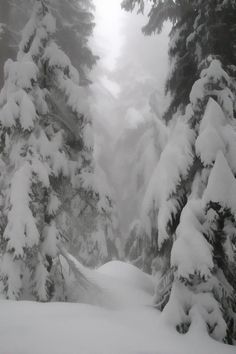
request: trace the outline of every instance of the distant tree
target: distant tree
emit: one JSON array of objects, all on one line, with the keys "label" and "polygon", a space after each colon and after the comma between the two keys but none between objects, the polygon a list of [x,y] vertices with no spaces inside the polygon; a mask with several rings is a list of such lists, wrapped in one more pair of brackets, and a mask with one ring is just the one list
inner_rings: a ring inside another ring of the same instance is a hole
[{"label": "distant tree", "polygon": [[80,76],[80,85],[86,85],[90,82],[88,76],[88,70],[91,70],[99,57],[94,54],[89,46],[89,40],[92,35],[95,26],[94,17],[94,9],[93,0],[51,0],[52,10],[57,22],[57,32],[56,37],[58,40],[60,45],[71,59],[74,66],[78,69]]},{"label": "distant tree", "polygon": [[[210,54],[220,55],[224,64],[235,65],[235,49],[233,44],[235,32],[234,20],[235,14],[235,2],[218,0],[212,1],[196,0],[192,1],[186,0],[181,0],[177,1],[171,0],[150,0],[146,2],[150,5],[149,18],[148,22],[143,29],[144,34],[149,35],[161,32],[164,23],[169,20],[172,24],[172,29],[170,33],[170,43],[169,48],[170,68],[168,78],[166,84],[166,92],[171,93],[171,99],[170,104],[164,115],[165,120],[170,120],[175,112],[183,113],[189,98],[189,93],[193,84],[197,79],[201,71],[201,62]],[[133,10],[136,5],[140,12],[144,10],[144,1],[136,0],[126,0],[121,3],[123,8],[129,11]],[[224,46],[220,45],[224,42]]]},{"label": "distant tree", "polygon": [[85,180],[87,185],[86,187],[94,197],[89,199],[85,198],[81,200],[80,194],[78,194],[68,210],[64,210],[62,214],[62,224],[63,234],[68,235],[69,241],[68,248],[71,254],[78,258],[85,265],[89,267],[96,267],[114,259],[122,259],[122,253],[121,237],[119,231],[119,226],[116,206],[112,197],[112,192],[110,188],[105,173],[97,163],[96,164],[92,175],[86,176]]},{"label": "distant tree", "polygon": [[151,179],[165,145],[168,138],[168,130],[162,123],[157,116],[151,113],[148,121],[138,126],[139,135],[138,133],[135,143],[129,138],[136,132],[132,130],[127,134],[127,141],[130,141],[130,146],[132,150],[132,155],[128,154],[128,158],[127,165],[130,166],[130,161],[132,161],[132,170],[127,177],[127,181],[123,183],[127,189],[124,189],[124,193],[128,195],[133,194],[134,203],[137,209],[136,213],[139,218],[131,223],[129,230],[129,234],[125,246],[125,255],[127,259],[140,268],[148,273],[152,273],[151,263],[155,256],[156,248],[155,243],[151,237],[147,237],[147,235],[151,236],[144,227],[149,221],[151,224],[151,213],[146,217],[144,217],[143,208],[143,201],[150,187]]},{"label": "distant tree", "polygon": [[129,234],[125,246],[125,258],[134,265],[139,268],[143,270],[144,272],[151,273],[151,267],[153,259],[153,252],[150,240],[145,233],[145,231],[142,227],[140,220],[136,220],[130,225]]},{"label": "distant tree", "polygon": [[[186,51],[186,41],[194,22],[194,11],[193,0],[191,6],[189,0],[175,1],[171,0],[159,1],[151,1],[147,1],[151,8],[148,15],[148,23],[143,28],[143,32],[145,35],[149,35],[161,32],[164,24],[166,21],[170,21],[173,25],[170,34],[170,44],[169,49],[170,65],[171,65],[166,85],[166,94],[168,91],[171,95],[171,101],[164,117],[168,121],[179,108],[183,112],[185,106],[188,102],[189,93],[194,82],[197,78],[197,67],[195,62],[194,51]],[[122,3],[123,8],[129,11],[134,9],[137,4],[139,11],[143,12],[144,8],[144,1],[131,1],[127,0]]]}]

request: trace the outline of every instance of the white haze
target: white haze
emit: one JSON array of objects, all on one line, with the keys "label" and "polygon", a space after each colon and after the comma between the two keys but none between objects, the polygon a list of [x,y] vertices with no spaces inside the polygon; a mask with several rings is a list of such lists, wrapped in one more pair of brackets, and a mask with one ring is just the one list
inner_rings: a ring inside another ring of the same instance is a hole
[{"label": "white haze", "polygon": [[[111,185],[115,192],[114,198],[117,203],[123,228],[123,233],[127,232],[128,225],[136,215],[137,210],[133,208],[127,216],[127,204],[125,210],[123,203],[129,201],[131,209],[133,195],[123,196],[122,184],[130,172],[122,163],[125,157],[126,150],[119,147],[119,142],[130,130],[134,129],[148,118],[150,109],[149,104],[150,95],[154,90],[158,93],[162,106],[158,108],[161,113],[163,109],[164,84],[168,67],[168,38],[169,26],[166,26],[162,34],[148,37],[143,35],[141,30],[147,19],[142,14],[128,13],[121,9],[120,0],[96,0],[96,26],[93,39],[91,43],[94,51],[101,57],[92,74],[93,83],[91,87],[92,94],[91,101],[91,107],[96,133],[96,157],[106,172]],[[135,141],[130,140],[130,144],[135,144]]]},{"label": "white haze", "polygon": [[[124,122],[124,117],[120,117],[114,109],[111,115],[110,109],[106,106],[110,106],[109,100],[115,99],[118,106],[119,97],[118,93],[123,90],[122,84],[126,79],[126,72],[116,80],[115,76],[117,71],[123,66],[127,66],[128,70],[133,70],[133,75],[137,77],[143,77],[152,79],[154,89],[158,89],[163,90],[168,64],[167,50],[168,44],[168,25],[161,35],[150,36],[144,36],[141,29],[146,22],[146,17],[134,13],[128,13],[121,9],[120,0],[95,0],[96,12],[96,25],[92,42],[93,49],[101,58],[92,74],[94,83],[92,90],[94,94],[95,101],[100,104],[99,114],[95,118],[99,120],[101,124],[105,124],[110,133],[116,137],[118,132],[120,132],[127,127],[127,122]],[[106,95],[111,96],[107,100]]]}]

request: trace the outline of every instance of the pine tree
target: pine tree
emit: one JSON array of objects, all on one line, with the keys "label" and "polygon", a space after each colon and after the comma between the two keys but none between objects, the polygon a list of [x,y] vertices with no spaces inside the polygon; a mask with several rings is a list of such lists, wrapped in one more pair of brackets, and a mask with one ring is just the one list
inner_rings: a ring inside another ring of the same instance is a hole
[{"label": "pine tree", "polygon": [[56,43],[53,38],[56,29],[55,20],[51,14],[46,0],[36,0],[31,17],[24,29],[16,61],[9,59],[4,65],[5,83],[0,95],[1,151],[1,255],[1,280],[5,297],[13,299],[28,298],[30,293],[39,301],[48,301],[56,291],[56,286],[62,287],[63,279],[58,262],[58,244],[63,240],[62,229],[63,219],[60,214],[78,203],[98,202],[99,196],[86,181],[92,179],[94,169],[92,159],[92,132],[91,123],[81,112],[81,97],[83,93],[79,85],[79,75],[67,56]]},{"label": "pine tree", "polygon": [[[235,266],[236,262],[235,239],[235,159],[234,155],[235,137],[235,80],[236,54],[234,45],[236,6],[234,1],[163,1],[153,2],[149,22],[145,29],[150,32],[160,31],[164,21],[169,18],[173,24],[169,52],[172,64],[167,86],[172,95],[172,100],[165,119],[169,120],[176,111],[175,118],[171,121],[169,138],[153,176],[153,187],[147,193],[144,209],[149,233],[157,242],[156,255],[161,258],[163,278],[157,287],[156,300],[159,308],[163,309],[163,315],[181,332],[187,332],[200,324],[214,338],[232,343],[236,336],[236,310],[235,306],[236,288]],[[190,66],[185,67],[188,62]]]}]

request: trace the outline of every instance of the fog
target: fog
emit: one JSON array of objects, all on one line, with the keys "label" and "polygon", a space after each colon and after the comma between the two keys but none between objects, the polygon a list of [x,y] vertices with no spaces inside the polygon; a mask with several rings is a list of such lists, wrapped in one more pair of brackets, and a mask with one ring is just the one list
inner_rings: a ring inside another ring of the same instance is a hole
[{"label": "fog", "polygon": [[139,208],[135,203],[134,193],[129,177],[132,173],[133,163],[131,156],[140,135],[141,125],[150,118],[150,96],[155,93],[157,104],[156,115],[161,114],[165,107],[164,86],[168,65],[168,38],[169,26],[166,25],[162,34],[149,37],[143,35],[141,28],[146,22],[146,16],[139,14],[126,12],[120,8],[120,0],[96,0],[96,26],[91,45],[100,58],[98,63],[92,74],[93,83],[91,87],[92,94],[91,101],[91,108],[96,134],[96,156],[106,172],[111,186],[114,191],[114,198],[117,204],[121,221],[123,233],[127,233],[128,226],[137,215]]},{"label": "fog", "polygon": [[[138,215],[139,207],[135,198],[135,162],[132,155],[140,138],[143,129],[142,125],[150,119],[150,97],[154,92],[157,103],[155,114],[159,116],[165,107],[164,90],[164,84],[168,66],[168,58],[167,54],[169,26],[165,26],[162,34],[149,37],[143,35],[141,29],[146,22],[145,16],[134,13],[127,13],[121,9],[120,0],[94,0],[96,8],[95,18],[96,24],[90,45],[94,53],[98,55],[100,59],[90,75],[92,82],[83,100],[89,108],[93,119],[95,131],[95,156],[104,169],[113,192],[113,197],[118,207],[123,232],[126,233],[129,224]],[[15,18],[18,7],[8,5],[6,8],[12,11],[7,15],[4,11],[5,1],[0,0],[2,12],[0,18],[0,22],[8,19],[14,29],[14,41],[7,36],[13,32],[6,31],[5,36],[1,40],[2,50],[0,54],[1,69],[7,57],[15,58],[19,39],[19,29],[23,28],[28,16],[27,6],[28,2],[21,2],[23,7],[15,22],[11,19]],[[67,47],[73,63],[76,67],[77,50],[74,51],[76,43],[72,40]],[[60,45],[67,43],[61,32],[57,39]],[[3,83],[3,70],[0,70],[0,83]]]}]

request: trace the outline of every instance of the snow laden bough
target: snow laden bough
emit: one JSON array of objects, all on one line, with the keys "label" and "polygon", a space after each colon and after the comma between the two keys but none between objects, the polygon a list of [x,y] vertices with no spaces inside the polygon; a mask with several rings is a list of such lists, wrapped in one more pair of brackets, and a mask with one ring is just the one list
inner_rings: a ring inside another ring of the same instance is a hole
[{"label": "snow laden bough", "polygon": [[[214,338],[218,340],[232,342],[236,335],[236,309],[235,305],[236,295],[235,260],[235,227],[236,209],[235,150],[236,132],[232,114],[235,100],[232,89],[232,81],[217,60],[209,56],[207,63],[208,67],[202,71],[201,77],[194,85],[190,95],[191,102],[187,108],[184,118],[187,123],[195,133],[192,143],[195,156],[193,161],[198,167],[188,184],[187,199],[180,215],[180,220],[174,234],[168,236],[174,238],[173,246],[170,255],[170,268],[166,271],[156,291],[156,299],[157,307],[164,308],[163,317],[182,333],[197,328],[202,331],[207,331]],[[162,226],[158,228],[158,241],[162,241],[162,230],[168,230],[165,218],[157,217]],[[160,205],[171,200],[169,194]],[[161,157],[165,157],[165,149]],[[160,212],[159,206],[156,213]]]},{"label": "snow laden bough", "polygon": [[5,297],[11,299],[36,299],[44,302],[55,296],[59,299],[64,299],[63,288],[64,279],[60,269],[57,246],[64,240],[63,225],[68,222],[71,209],[76,210],[79,216],[86,203],[92,204],[95,210],[97,201],[103,206],[108,204],[106,197],[104,202],[92,187],[86,188],[83,176],[89,176],[92,180],[93,170],[92,152],[93,144],[91,122],[85,117],[83,95],[79,75],[67,56],[58,46],[53,39],[56,28],[55,20],[50,13],[47,0],[36,0],[31,17],[24,29],[16,61],[9,59],[4,66],[5,82],[0,94],[0,117],[1,131],[0,155],[1,173],[0,179],[1,189],[0,224],[1,230],[1,264],[0,269],[1,289]]}]

